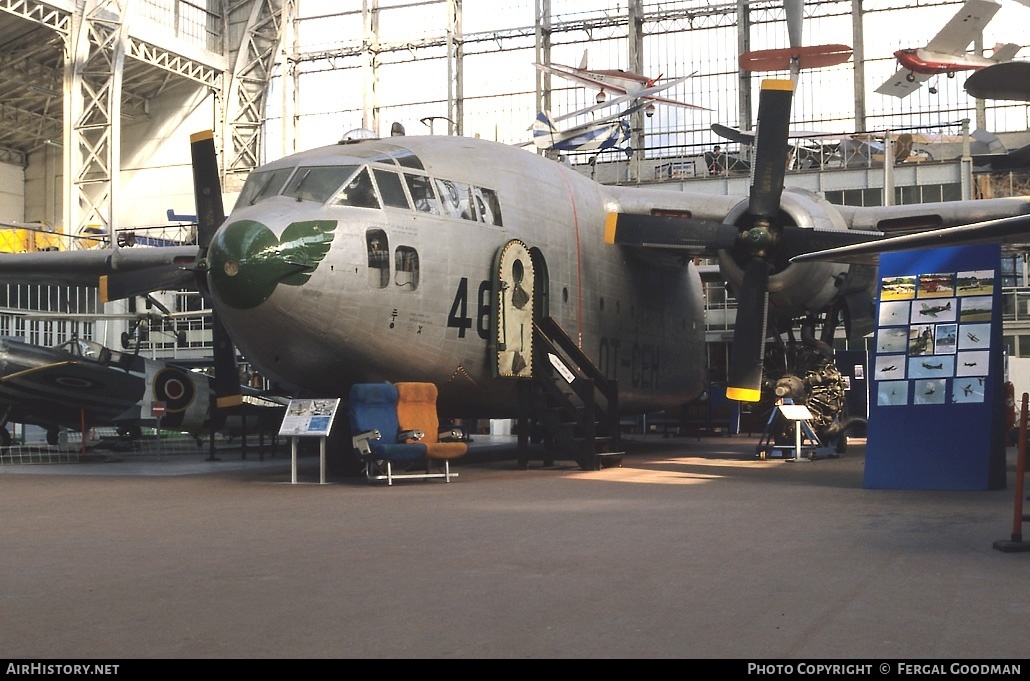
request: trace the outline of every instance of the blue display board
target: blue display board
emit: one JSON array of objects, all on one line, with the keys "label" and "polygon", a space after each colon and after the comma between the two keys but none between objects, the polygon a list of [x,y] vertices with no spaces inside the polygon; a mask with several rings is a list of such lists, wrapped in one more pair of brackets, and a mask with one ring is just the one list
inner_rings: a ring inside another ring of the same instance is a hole
[{"label": "blue display board", "polygon": [[984,490],[1005,488],[1004,408],[1001,297],[999,277],[1000,246],[989,244],[881,254],[877,328],[869,363],[870,392],[865,477],[866,488]]}]

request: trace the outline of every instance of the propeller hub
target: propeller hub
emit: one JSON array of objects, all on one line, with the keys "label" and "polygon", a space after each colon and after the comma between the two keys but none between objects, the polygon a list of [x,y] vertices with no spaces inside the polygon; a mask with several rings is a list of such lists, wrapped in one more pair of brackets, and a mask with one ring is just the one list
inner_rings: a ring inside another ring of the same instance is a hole
[{"label": "propeller hub", "polygon": [[750,229],[743,233],[743,239],[751,252],[760,255],[764,254],[775,243],[775,237],[768,224],[762,223],[756,225]]}]

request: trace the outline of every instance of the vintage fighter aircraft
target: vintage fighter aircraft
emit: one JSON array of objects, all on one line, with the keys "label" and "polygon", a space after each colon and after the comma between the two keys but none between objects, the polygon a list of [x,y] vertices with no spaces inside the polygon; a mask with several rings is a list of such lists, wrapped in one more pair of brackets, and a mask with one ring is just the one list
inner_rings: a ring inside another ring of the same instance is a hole
[{"label": "vintage fighter aircraft", "polygon": [[876,269],[823,262],[801,266],[790,263],[794,255],[881,237],[881,226],[948,227],[977,222],[1030,225],[1030,198],[1014,198],[883,207],[836,206],[812,192],[783,186],[793,83],[788,80],[766,80],[761,89],[751,191],[748,196],[726,196],[650,187],[601,185],[568,166],[518,148],[478,138],[419,136],[344,141],[272,161],[251,172],[229,218],[222,217],[213,135],[196,135],[193,142],[199,242],[191,254],[175,249],[108,249],[107,260],[75,261],[63,253],[0,254],[0,281],[84,281],[104,275],[106,295],[113,299],[171,285],[201,287],[228,334],[216,337],[216,374],[230,378],[217,389],[223,405],[239,400],[231,338],[251,366],[297,397],[343,397],[355,382],[415,380],[436,383],[443,418],[511,418],[520,416],[524,388],[535,385],[534,331],[547,321],[561,330],[604,378],[617,381],[619,412],[627,414],[676,409],[700,397],[706,388],[705,325],[701,273],[694,258],[713,257],[739,301],[729,370],[730,398],[755,400],[784,372],[782,361],[764,370],[766,341],[779,348],[798,319],[821,320],[821,338],[801,337],[804,345],[823,349],[842,323],[857,340],[873,330]]},{"label": "vintage fighter aircraft", "polygon": [[[990,58],[966,52],[969,46],[1001,7],[999,3],[989,0],[967,0],[959,10],[925,47],[900,49],[893,54],[901,67],[894,75],[877,88],[876,92],[902,98],[914,92],[925,82],[940,74],[945,74],[950,78],[960,71],[976,70],[1012,60],[1020,49],[1020,45],[1012,43],[995,45]],[[936,93],[936,88],[931,85],[930,94]]]},{"label": "vintage fighter aircraft", "polygon": [[[159,427],[198,435],[227,427],[212,417],[211,400],[213,393],[211,376],[130,353],[112,350],[92,340],[72,339],[53,347],[41,347],[10,338],[0,338],[0,446],[11,445],[10,423],[37,425],[47,430],[47,443],[57,445],[60,430],[83,431],[98,427],[115,427],[123,438],[140,438],[141,427],[158,427],[154,404],[164,406]],[[285,408],[281,401],[249,391],[248,421],[252,432],[257,432],[259,415],[281,415]]]}]

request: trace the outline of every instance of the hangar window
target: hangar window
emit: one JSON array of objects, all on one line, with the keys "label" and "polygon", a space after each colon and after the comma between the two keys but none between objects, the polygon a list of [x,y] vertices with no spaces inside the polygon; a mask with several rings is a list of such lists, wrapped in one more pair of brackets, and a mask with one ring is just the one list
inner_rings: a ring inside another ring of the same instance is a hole
[{"label": "hangar window", "polygon": [[398,246],[395,253],[395,282],[398,287],[405,291],[413,291],[418,288],[419,282],[419,264],[418,253],[414,248],[406,246]]},{"label": "hangar window", "polygon": [[253,172],[248,176],[236,205],[242,206],[251,205],[267,197],[277,195],[292,172],[294,168],[283,168],[279,169],[257,172]]},{"label": "hangar window", "polygon": [[368,280],[371,287],[380,289],[388,286],[390,270],[388,239],[386,233],[380,229],[371,229],[366,232],[368,271]]},{"label": "hangar window", "polygon": [[298,201],[307,200],[324,203],[335,193],[349,176],[353,174],[357,167],[352,165],[342,166],[314,166],[298,168],[284,191],[285,195],[293,197]]}]

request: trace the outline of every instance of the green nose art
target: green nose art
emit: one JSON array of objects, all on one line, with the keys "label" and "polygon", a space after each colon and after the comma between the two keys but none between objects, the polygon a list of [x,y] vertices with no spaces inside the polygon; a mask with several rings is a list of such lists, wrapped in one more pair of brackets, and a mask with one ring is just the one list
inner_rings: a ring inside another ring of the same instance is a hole
[{"label": "green nose art", "polygon": [[219,231],[211,245],[209,257],[209,277],[212,287],[225,304],[238,309],[254,308],[269,298],[279,285],[298,286],[305,284],[329,251],[337,224],[336,220],[316,220],[291,223],[283,232],[281,240],[264,224],[251,220],[240,220]]}]

